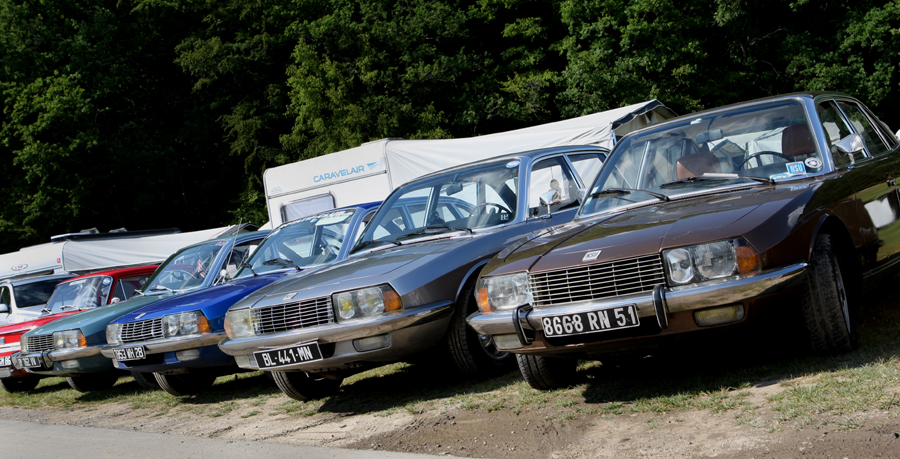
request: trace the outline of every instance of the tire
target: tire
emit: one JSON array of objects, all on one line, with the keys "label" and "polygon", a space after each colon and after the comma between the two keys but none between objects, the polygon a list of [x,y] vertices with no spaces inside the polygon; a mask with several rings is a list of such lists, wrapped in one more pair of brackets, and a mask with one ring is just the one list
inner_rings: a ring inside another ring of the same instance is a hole
[{"label": "tire", "polygon": [[136,383],[143,389],[151,390],[155,390],[160,389],[160,386],[152,372],[131,372],[132,375]]},{"label": "tire", "polygon": [[834,253],[831,235],[821,233],[816,240],[809,266],[808,285],[803,294],[802,311],[811,346],[814,351],[822,353],[829,353],[850,351],[855,347],[856,337],[851,320],[849,298],[846,280],[842,274],[840,264]]},{"label": "tire", "polygon": [[34,376],[23,376],[25,377],[8,378],[0,379],[0,384],[6,391],[10,393],[30,391],[36,387],[41,378]]},{"label": "tire", "polygon": [[65,377],[71,388],[80,392],[88,392],[109,389],[118,381],[119,374],[115,372],[107,373],[87,374]]},{"label": "tire", "polygon": [[516,354],[516,360],[519,368],[522,375],[528,384],[533,388],[541,390],[549,390],[563,388],[572,385],[575,381],[577,363],[577,359],[571,358],[558,358],[542,356],[522,354]]},{"label": "tire", "polygon": [[489,336],[486,342],[482,342],[475,330],[467,325],[466,318],[477,310],[477,306],[474,296],[475,283],[474,278],[464,290],[451,318],[451,321],[447,336],[447,344],[453,360],[462,375],[470,377],[485,377],[496,376],[511,371],[514,367],[514,361],[513,354],[501,351],[496,348]]},{"label": "tire", "polygon": [[154,376],[161,389],[173,396],[184,396],[197,394],[210,388],[216,379],[216,375],[207,373],[190,373],[172,374],[168,375],[157,373],[153,373]]},{"label": "tire", "polygon": [[344,378],[338,379],[331,379],[300,371],[294,372],[289,372],[273,371],[272,374],[274,380],[279,389],[288,396],[299,401],[304,401],[321,398],[333,395],[337,393]]}]

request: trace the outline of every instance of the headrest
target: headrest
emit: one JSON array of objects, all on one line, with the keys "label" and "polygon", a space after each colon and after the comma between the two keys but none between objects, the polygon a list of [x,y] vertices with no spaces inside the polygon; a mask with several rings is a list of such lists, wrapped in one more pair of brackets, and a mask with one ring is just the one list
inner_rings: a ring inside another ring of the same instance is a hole
[{"label": "headrest", "polygon": [[782,153],[789,157],[804,155],[810,155],[815,153],[815,144],[808,126],[804,124],[789,126],[782,131]]}]

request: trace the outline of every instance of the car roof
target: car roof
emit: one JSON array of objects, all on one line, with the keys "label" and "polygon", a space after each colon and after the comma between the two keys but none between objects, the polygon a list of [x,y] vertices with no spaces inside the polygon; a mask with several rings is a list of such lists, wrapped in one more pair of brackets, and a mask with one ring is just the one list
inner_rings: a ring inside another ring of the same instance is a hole
[{"label": "car roof", "polygon": [[468,163],[444,169],[421,176],[401,185],[401,187],[419,180],[455,171],[468,169],[475,166],[513,160],[530,159],[545,155],[563,153],[573,153],[589,151],[604,152],[608,152],[608,149],[594,145],[569,145],[563,146],[549,147],[502,155]]},{"label": "car roof", "polygon": [[13,278],[3,280],[7,281],[14,285],[22,285],[50,280],[64,280],[69,279],[76,276],[74,274],[66,273],[62,273],[58,274],[51,274],[31,276],[19,278]]}]

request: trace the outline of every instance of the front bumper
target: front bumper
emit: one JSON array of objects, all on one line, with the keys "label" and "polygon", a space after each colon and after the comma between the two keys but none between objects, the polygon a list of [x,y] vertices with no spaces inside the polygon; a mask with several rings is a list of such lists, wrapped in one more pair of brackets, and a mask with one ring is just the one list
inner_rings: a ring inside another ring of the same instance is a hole
[{"label": "front bumper", "polygon": [[[101,351],[102,355],[112,359],[116,368],[125,370],[146,372],[155,371],[164,371],[176,368],[195,367],[229,366],[234,364],[234,358],[225,355],[215,346],[227,336],[222,331],[198,335],[192,335],[178,336],[149,341],[110,346],[104,346]],[[147,358],[137,360],[115,361],[115,349],[143,347]],[[181,361],[175,353],[193,349],[199,350],[199,356]]]},{"label": "front bumper", "polygon": [[[659,287],[653,292],[625,296],[584,301],[562,305],[536,307],[527,312],[517,309],[494,311],[488,314],[477,312],[466,319],[476,332],[482,335],[518,335],[521,348],[503,349],[513,352],[541,351],[545,349],[545,342],[534,345],[522,336],[526,333],[543,335],[543,318],[548,317],[608,309],[628,305],[635,305],[642,323],[648,320],[656,323],[662,331],[666,329],[673,314],[735,304],[748,304],[756,300],[796,286],[805,279],[807,263],[803,262],[768,270],[755,274],[738,276],[691,285],[668,288]],[[603,340],[605,331],[598,334],[584,335],[586,341]],[[569,349],[585,346],[568,344]]]},{"label": "front bumper", "polygon": [[[101,355],[101,344],[82,348],[64,349],[24,354],[14,354],[12,360],[13,366],[17,369],[24,369],[32,373],[44,375],[63,375],[81,373],[92,373],[112,370],[111,361]],[[42,362],[42,368],[27,368],[22,365],[21,358],[39,358]],[[62,366],[64,362],[77,361],[77,364],[67,368]]]},{"label": "front bumper", "polygon": [[[343,323],[337,322],[326,325],[292,330],[274,334],[238,339],[227,339],[219,343],[219,348],[226,353],[233,356],[241,368],[260,369],[251,353],[291,346],[310,341],[316,341],[321,344],[334,343],[334,352],[320,361],[282,366],[268,369],[275,371],[291,371],[300,370],[314,372],[345,369],[357,367],[359,362],[386,362],[397,361],[420,350],[443,335],[453,309],[453,302],[445,301],[405,310],[399,314]],[[355,351],[353,340],[385,334],[391,334],[389,347],[370,351]]]}]

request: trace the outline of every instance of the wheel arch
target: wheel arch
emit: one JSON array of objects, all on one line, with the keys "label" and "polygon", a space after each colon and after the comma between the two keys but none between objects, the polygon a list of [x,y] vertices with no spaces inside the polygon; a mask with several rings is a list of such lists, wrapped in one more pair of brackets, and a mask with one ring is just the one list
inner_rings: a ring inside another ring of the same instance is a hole
[{"label": "wheel arch", "polygon": [[457,288],[454,304],[459,304],[460,297],[466,289],[466,287],[476,280],[484,266],[488,263],[489,260],[482,260],[471,267],[464,277],[462,281]]}]

